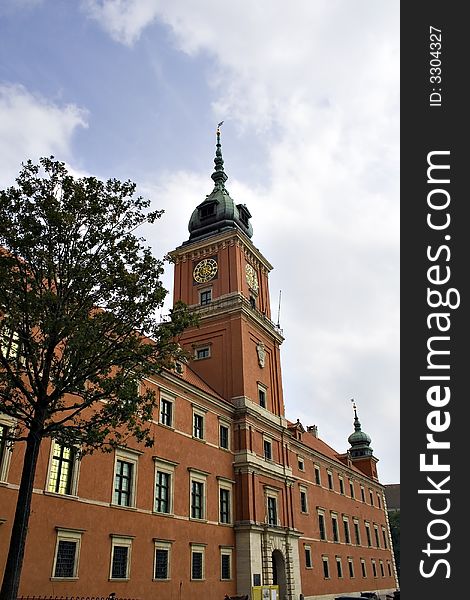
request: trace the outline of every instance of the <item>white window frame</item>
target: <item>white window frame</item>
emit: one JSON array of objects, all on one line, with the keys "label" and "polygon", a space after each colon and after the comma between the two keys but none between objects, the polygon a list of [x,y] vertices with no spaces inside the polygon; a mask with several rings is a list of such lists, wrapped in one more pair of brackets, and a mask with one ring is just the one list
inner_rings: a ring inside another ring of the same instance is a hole
[{"label": "white window frame", "polygon": [[[304,550],[305,568],[308,569],[313,569],[313,564],[311,546],[310,544],[304,544]],[[307,564],[307,553],[308,553],[310,565]]]},{"label": "white window frame", "polygon": [[364,523],[366,534],[367,545],[369,548],[372,547],[372,540],[370,527],[370,523],[366,521]]},{"label": "white window frame", "polygon": [[[188,469],[190,474],[189,481],[189,519],[192,520],[201,522],[202,521],[207,521],[207,479],[208,473],[189,467]],[[202,483],[202,496],[201,517],[192,517],[192,492],[193,482]]]},{"label": "white window frame", "polygon": [[[231,429],[230,424],[226,421],[220,418],[219,419],[219,447],[224,450],[229,451],[231,450]],[[222,446],[221,443],[221,428],[223,427],[227,429],[227,447]]]},{"label": "white window frame", "polygon": [[[219,524],[224,525],[233,525],[233,481],[218,476],[217,478],[219,483],[218,488],[218,520]],[[226,523],[221,521],[221,490],[228,491],[229,495],[229,521]]]},{"label": "white window frame", "polygon": [[[194,360],[206,360],[210,358],[211,358],[211,344],[209,343],[205,343],[207,344],[202,344],[195,347],[194,348]],[[198,356],[198,353],[207,350],[207,356]]]},{"label": "white window frame", "polygon": [[[212,302],[213,298],[213,291],[212,286],[208,286],[210,287],[204,287],[198,290],[199,304],[201,306],[206,306],[210,304]],[[208,302],[206,302],[202,303],[202,295],[208,292],[209,292],[210,294],[210,298]]]},{"label": "white window frame", "polygon": [[372,570],[373,577],[376,578],[378,577],[377,567],[375,559],[372,558],[371,560]]},{"label": "white window frame", "polygon": [[[264,460],[273,461],[273,442],[272,438],[266,437],[268,436],[263,435],[263,456]],[[272,456],[268,457],[266,456],[265,447],[265,443],[268,443],[270,446],[270,455]]]},{"label": "white window frame", "polygon": [[350,489],[350,497],[353,499],[355,499],[355,494],[354,481],[350,479],[349,481]]},{"label": "white window frame", "polygon": [[[323,509],[319,509],[317,508],[318,521],[319,527],[319,540],[322,541],[328,541],[328,538],[326,526],[325,512]],[[323,530],[324,536],[322,539],[321,532],[320,521],[320,517],[322,517],[323,523]]]},{"label": "white window frame", "polygon": [[[173,542],[169,540],[154,539],[154,555],[153,572],[153,576],[152,580],[156,582],[163,582],[171,580],[171,568],[172,562],[171,558],[172,544]],[[156,578],[156,556],[157,550],[167,550],[167,578]]]},{"label": "white window frame", "polygon": [[[131,567],[132,544],[134,537],[132,536],[126,536],[111,534],[111,553],[110,558],[109,581],[129,581],[130,577]],[[116,546],[128,547],[127,557],[126,574],[126,578],[117,578],[112,576],[113,561],[114,555],[114,550]]]},{"label": "white window frame", "polygon": [[350,578],[355,578],[355,575],[354,562],[352,557],[348,557],[347,559],[348,565],[348,573]]},{"label": "white window frame", "polygon": [[360,485],[361,501],[365,503],[366,502],[365,493],[365,489],[363,485]]},{"label": "white window frame", "polygon": [[[204,441],[206,434],[206,416],[207,410],[201,408],[193,406],[192,425],[192,435],[193,439]],[[195,427],[196,416],[202,419],[202,436],[196,435]]]},{"label": "white window frame", "polygon": [[305,472],[305,462],[304,458],[298,455],[297,457],[298,467],[299,471],[304,472]]},{"label": "white window frame", "polygon": [[376,545],[376,548],[380,549],[380,542],[379,529],[377,524],[373,524],[375,541]]},{"label": "white window frame", "polygon": [[[51,580],[54,581],[64,581],[77,580],[78,578],[81,541],[82,535],[85,530],[69,529],[56,527],[57,536],[53,562]],[[76,546],[74,560],[73,575],[69,577],[61,577],[55,575],[60,541],[75,542]]]},{"label": "white window frame", "polygon": [[[175,397],[171,396],[164,392],[160,392],[160,401],[158,417],[159,415],[159,424],[172,429],[174,428],[174,417],[175,401]],[[163,415],[162,411],[163,401],[171,405],[171,423],[169,424],[163,422]]]},{"label": "white window frame", "polygon": [[358,518],[353,518],[353,522],[355,543],[356,546],[361,546],[362,544],[360,528],[360,523]]},{"label": "white window frame", "polygon": [[385,572],[383,560],[379,559],[380,574],[383,579],[385,576]]},{"label": "white window frame", "polygon": [[[331,573],[330,569],[328,556],[326,556],[322,555],[322,565],[323,575],[324,579],[331,579]],[[325,564],[326,562],[328,575],[325,574]]]},{"label": "white window frame", "polygon": [[[5,482],[7,481],[11,460],[12,453],[13,449],[13,441],[9,441],[5,440],[2,454],[0,456],[0,481]],[[15,428],[16,423],[14,419],[6,415],[0,414],[0,426],[5,427],[7,432]]]},{"label": "white window frame", "polygon": [[[280,525],[279,504],[279,494],[278,490],[272,489],[274,488],[265,487],[265,521],[268,526],[275,527]],[[269,521],[269,498],[274,500],[276,523],[270,523]]]},{"label": "white window frame", "polygon": [[[315,483],[315,484],[320,486],[321,487],[322,486],[321,479],[321,469],[319,465],[315,463],[314,464]],[[317,480],[317,473],[318,475],[318,483]]]},{"label": "white window frame", "polygon": [[331,491],[335,491],[334,484],[333,472],[331,470],[327,469],[327,473],[328,489]]},{"label": "white window frame", "polygon": [[341,557],[337,556],[335,556],[337,572],[337,576],[339,579],[343,579],[344,578],[344,574],[343,569]]},{"label": "white window frame", "polygon": [[[231,547],[225,547],[227,548],[222,547],[220,550],[220,581],[233,581],[233,551]],[[222,556],[229,556],[229,566],[230,574],[229,578],[223,578],[222,561]]]},{"label": "white window frame", "polygon": [[[205,544],[199,544],[191,543],[191,555],[190,570],[191,568],[190,575],[190,581],[205,581]],[[201,578],[193,578],[193,557],[195,553],[202,553],[202,574]]]},{"label": "white window frame", "polygon": [[[139,457],[142,453],[142,452],[125,448],[116,448],[115,453],[112,487],[111,506],[126,509],[135,508],[136,506],[138,471],[138,463]],[[129,505],[119,504],[115,502],[115,486],[118,461],[123,461],[132,464],[132,473],[130,493],[130,501]]]},{"label": "white window frame", "polygon": [[[346,544],[351,544],[351,532],[350,528],[349,519],[347,516],[343,516],[342,521],[343,519],[343,526],[345,541]],[[347,529],[347,534],[346,532]]]},{"label": "white window frame", "polygon": [[[154,494],[153,513],[160,515],[174,515],[174,491],[175,469],[177,467],[178,463],[159,458],[160,457],[153,457],[155,466],[154,473]],[[158,479],[158,471],[169,475],[170,479],[169,494],[168,505],[169,503],[169,510],[165,512],[157,510],[157,498],[156,494]]]},{"label": "white window frame", "polygon": [[361,558],[360,560],[361,568],[361,574],[363,578],[367,578],[367,567],[365,559]]},{"label": "white window frame", "polygon": [[[308,490],[309,489],[305,486],[301,485],[299,488],[300,509],[300,510],[302,514],[309,514]],[[302,494],[305,494],[305,510],[302,509]]]},{"label": "white window frame", "polygon": [[59,443],[53,438],[51,438],[48,467],[45,491],[46,493],[60,496],[73,497],[77,496],[80,462],[77,448],[73,445],[71,448],[74,454],[71,465],[72,470],[70,482],[70,490],[67,494],[50,490],[49,489],[51,481],[54,452],[55,445],[64,447],[64,445]]},{"label": "white window frame", "polygon": [[338,476],[339,484],[339,490],[341,495],[345,495],[344,478],[340,475]]},{"label": "white window frame", "polygon": [[[257,402],[258,406],[267,410],[268,400],[268,390],[267,386],[259,382],[257,384],[257,389],[258,395]],[[261,400],[260,392],[264,394],[264,406],[262,405],[260,400]]]},{"label": "white window frame", "polygon": [[[341,538],[339,529],[338,520],[338,514],[334,512],[330,513],[332,525],[333,542],[336,543],[340,543]],[[338,539],[335,539],[335,528],[336,530],[336,538]],[[336,528],[334,524],[334,522],[336,524]]]}]

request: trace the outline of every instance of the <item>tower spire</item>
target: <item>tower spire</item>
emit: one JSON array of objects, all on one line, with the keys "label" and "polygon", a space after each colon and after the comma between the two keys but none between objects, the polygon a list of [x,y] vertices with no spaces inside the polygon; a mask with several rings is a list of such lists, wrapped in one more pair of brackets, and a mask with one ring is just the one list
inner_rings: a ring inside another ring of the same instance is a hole
[{"label": "tower spire", "polygon": [[216,135],[217,140],[216,147],[216,155],[214,160],[215,166],[215,170],[211,176],[215,184],[215,189],[223,189],[225,186],[225,181],[229,178],[224,171],[224,163],[222,155],[220,139],[220,128],[225,121],[221,121],[217,126]]}]

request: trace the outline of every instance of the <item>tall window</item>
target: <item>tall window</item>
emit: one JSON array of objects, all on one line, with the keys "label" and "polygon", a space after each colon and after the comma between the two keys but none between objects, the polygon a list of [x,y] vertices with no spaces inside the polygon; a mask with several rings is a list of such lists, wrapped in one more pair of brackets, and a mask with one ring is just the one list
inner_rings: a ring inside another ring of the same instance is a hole
[{"label": "tall window", "polygon": [[172,427],[173,421],[173,402],[165,398],[161,398],[160,403],[160,423],[169,427]]},{"label": "tall window", "polygon": [[300,501],[301,511],[302,513],[306,513],[308,512],[307,495],[307,491],[304,489],[300,489]]},{"label": "tall window", "polygon": [[277,524],[277,500],[276,498],[272,496],[268,496],[267,499],[267,514],[268,524],[271,525],[276,526]]},{"label": "tall window", "polygon": [[79,552],[82,532],[75,530],[68,530],[57,528],[57,538],[53,570],[53,578],[74,579],[78,577],[78,570]]},{"label": "tall window", "polygon": [[355,497],[354,484],[352,480],[349,481],[350,492],[350,496],[353,500]]},{"label": "tall window", "polygon": [[377,496],[378,506],[380,510],[382,507],[380,494],[378,493],[377,492]]},{"label": "tall window", "polygon": [[332,473],[328,471],[327,473],[328,479],[328,486],[330,490],[333,490],[333,480]]},{"label": "tall window", "polygon": [[171,542],[156,540],[155,543],[154,580],[170,580],[170,560]]},{"label": "tall window", "polygon": [[351,542],[350,538],[349,521],[346,519],[348,518],[343,518],[344,535],[346,544],[350,544]]},{"label": "tall window", "polygon": [[315,476],[315,482],[317,485],[321,485],[321,482],[320,467],[316,465],[314,466]]},{"label": "tall window", "polygon": [[361,567],[362,577],[365,578],[367,577],[366,567],[365,560],[363,559],[360,560],[361,564]]},{"label": "tall window", "polygon": [[365,502],[365,493],[364,488],[361,484],[360,488],[361,496],[361,501],[364,502]]},{"label": "tall window", "polygon": [[132,506],[132,497],[133,475],[134,464],[121,459],[116,459],[116,466],[114,490],[113,502],[115,505],[126,506]]},{"label": "tall window", "polygon": [[54,441],[52,455],[49,478],[48,491],[60,494],[68,495],[72,493],[72,487],[75,463],[75,450],[62,445]]},{"label": "tall window", "polygon": [[349,576],[350,578],[354,578],[354,569],[353,560],[352,558],[348,558],[348,564]]},{"label": "tall window", "polygon": [[388,548],[387,539],[386,531],[384,527],[382,527],[382,533],[384,548],[386,549]]},{"label": "tall window", "polygon": [[343,576],[341,559],[338,557],[336,557],[337,573],[338,578],[342,578]]},{"label": "tall window", "polygon": [[325,521],[324,515],[321,513],[318,514],[319,526],[320,540],[327,540],[326,536]]},{"label": "tall window", "polygon": [[355,542],[356,545],[361,545],[360,533],[359,526],[359,522],[355,520],[354,523]]},{"label": "tall window", "polygon": [[339,477],[340,494],[344,495],[345,492],[344,487],[344,482],[342,477]]},{"label": "tall window", "polygon": [[229,427],[225,425],[221,424],[220,423],[219,430],[219,446],[224,449],[229,449]]},{"label": "tall window", "polygon": [[377,572],[376,563],[374,559],[371,559],[371,561],[373,573],[374,578],[378,577],[377,576]]},{"label": "tall window", "polygon": [[378,526],[376,525],[374,525],[374,531],[376,546],[378,548],[380,548],[380,542],[379,537]]},{"label": "tall window", "polygon": [[379,563],[381,575],[383,577],[385,576],[384,567],[383,561],[381,560],[380,559]]},{"label": "tall window", "polygon": [[333,542],[339,542],[339,535],[338,526],[337,517],[333,515],[332,518]]},{"label": "tall window", "polygon": [[11,433],[10,421],[0,422],[0,481],[6,481],[11,457],[11,449],[10,442],[7,441],[7,436]]},{"label": "tall window", "polygon": [[200,481],[192,480],[191,485],[191,517],[194,519],[204,519],[204,483]]},{"label": "tall window", "polygon": [[200,414],[195,412],[193,415],[193,436],[196,438],[200,439],[204,439],[204,416]]},{"label": "tall window", "polygon": [[370,526],[366,521],[365,526],[367,542],[367,544],[370,548],[372,545],[371,540],[370,527]]},{"label": "tall window", "polygon": [[221,549],[220,559],[221,561],[221,580],[232,580],[232,567],[231,569],[232,549]]},{"label": "tall window", "polygon": [[230,489],[220,487],[219,490],[219,504],[220,514],[219,519],[220,523],[224,523],[227,524],[231,522]]},{"label": "tall window", "polygon": [[259,387],[258,390],[258,394],[259,404],[262,408],[266,408],[266,390],[263,388]]},{"label": "tall window", "polygon": [[132,538],[112,536],[111,563],[110,579],[125,580],[129,579],[130,575],[130,566],[131,550]]},{"label": "tall window", "polygon": [[370,503],[373,507],[374,505],[374,500],[373,491],[371,490],[369,490],[370,499]]},{"label": "tall window", "polygon": [[163,513],[170,513],[170,505],[171,483],[171,474],[166,472],[161,471],[157,471],[156,476],[156,485],[155,508],[156,512]]},{"label": "tall window", "polygon": [[203,546],[195,546],[197,545],[191,547],[191,580],[204,580],[204,558],[205,550]]},{"label": "tall window", "polygon": [[324,576],[325,578],[329,578],[330,577],[329,568],[328,558],[326,557],[322,557],[323,569]]},{"label": "tall window", "polygon": [[272,445],[271,441],[267,440],[264,440],[263,442],[264,454],[264,458],[270,460],[272,460]]},{"label": "tall window", "polygon": [[311,548],[309,545],[305,545],[304,547],[305,555],[305,562],[306,568],[312,568],[312,561],[311,552]]}]

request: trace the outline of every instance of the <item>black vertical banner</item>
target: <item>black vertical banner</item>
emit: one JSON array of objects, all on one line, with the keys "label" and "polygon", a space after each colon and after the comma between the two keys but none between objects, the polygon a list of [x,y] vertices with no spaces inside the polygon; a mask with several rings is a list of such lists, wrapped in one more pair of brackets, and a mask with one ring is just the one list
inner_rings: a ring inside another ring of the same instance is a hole
[{"label": "black vertical banner", "polygon": [[470,369],[467,338],[470,333],[469,322],[468,262],[470,258],[468,223],[470,196],[465,184],[470,181],[469,148],[470,133],[467,95],[470,50],[467,20],[464,15],[465,2],[426,0],[401,4],[401,363],[401,566],[400,587],[404,598],[435,599],[467,597],[467,584],[464,575],[469,537],[468,467],[467,460],[470,455],[470,419],[467,415],[469,402],[464,376]]}]

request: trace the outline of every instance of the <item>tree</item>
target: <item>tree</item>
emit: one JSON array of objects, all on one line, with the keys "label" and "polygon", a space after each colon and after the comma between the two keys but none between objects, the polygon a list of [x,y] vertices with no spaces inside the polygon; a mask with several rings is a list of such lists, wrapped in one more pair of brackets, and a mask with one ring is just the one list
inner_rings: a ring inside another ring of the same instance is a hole
[{"label": "tree", "polygon": [[9,416],[16,425],[10,433],[10,442],[25,442],[25,455],[7,562],[0,596],[2,600],[16,600],[25,546],[35,472],[40,445],[45,438],[53,438],[62,445],[78,448],[82,454],[99,449],[109,450],[132,436],[151,446],[148,423],[155,405],[154,392],[137,393],[137,387],[142,378],[174,366],[183,355],[177,341],[178,334],[194,320],[183,305],[176,305],[165,322],[157,322],[155,315],[167,292],[160,281],[163,265],[134,233],[145,222],[155,223],[163,211],[147,212],[149,201],[135,195],[135,184],[114,179],[104,182],[92,177],[74,178],[65,165],[52,157],[24,164],[14,186],[0,192],[0,412]]}]

